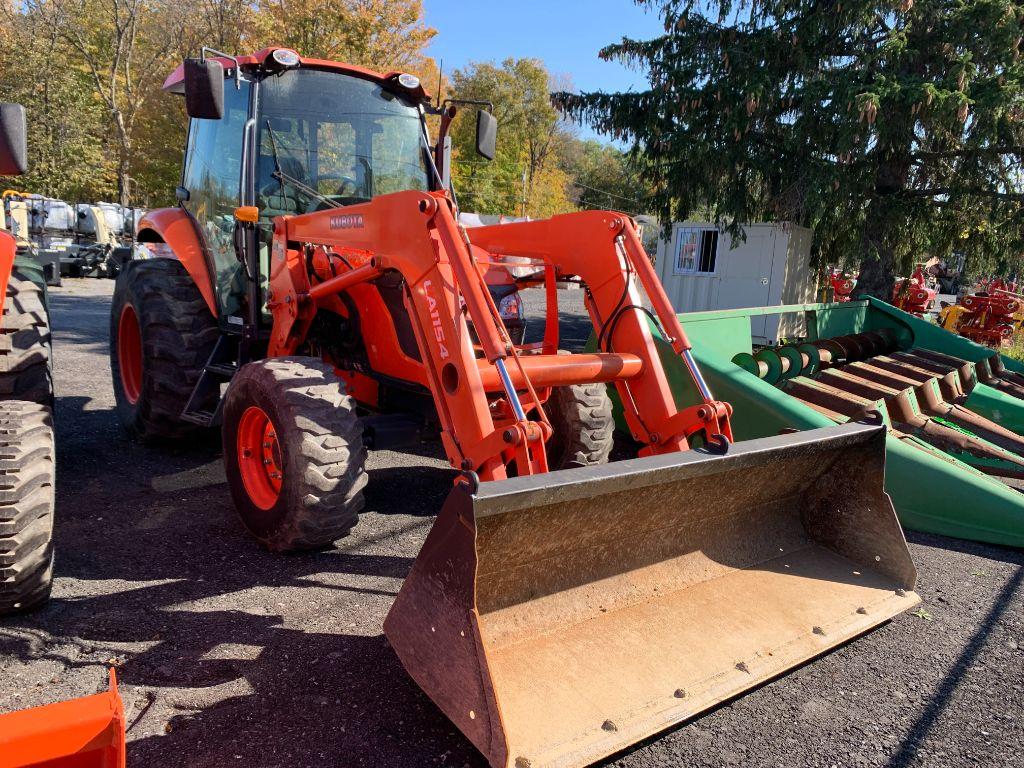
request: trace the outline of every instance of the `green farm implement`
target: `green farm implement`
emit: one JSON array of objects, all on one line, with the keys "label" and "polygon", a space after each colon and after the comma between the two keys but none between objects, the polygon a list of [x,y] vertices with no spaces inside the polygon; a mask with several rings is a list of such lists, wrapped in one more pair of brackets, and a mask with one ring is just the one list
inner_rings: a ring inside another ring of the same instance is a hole
[{"label": "green farm implement", "polygon": [[[812,304],[693,313],[680,316],[711,390],[734,407],[733,427],[737,441],[802,430],[861,419],[872,410],[880,413],[888,428],[885,487],[905,528],[1018,547],[1024,546],[1024,495],[1013,486],[1024,480],[1024,365],[875,299],[833,304]],[[750,318],[783,313],[803,320],[804,331],[799,342],[772,347],[753,348]],[[677,377],[669,364],[674,394],[680,405],[696,401],[682,370]],[[668,343],[661,358],[670,360]]]}]

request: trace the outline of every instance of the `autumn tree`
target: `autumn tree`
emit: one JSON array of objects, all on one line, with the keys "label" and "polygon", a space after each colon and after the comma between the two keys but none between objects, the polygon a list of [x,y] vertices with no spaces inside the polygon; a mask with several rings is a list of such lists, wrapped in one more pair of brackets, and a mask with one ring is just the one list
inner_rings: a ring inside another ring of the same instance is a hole
[{"label": "autumn tree", "polygon": [[627,154],[613,145],[592,139],[582,140],[569,135],[563,142],[559,152],[561,166],[570,178],[570,195],[577,206],[584,209],[610,209],[619,210],[632,214],[646,212],[646,192],[637,167]]},{"label": "autumn tree", "polygon": [[424,22],[422,0],[259,0],[258,30],[267,44],[274,43],[293,48],[304,55],[348,62],[379,70],[395,70],[410,71],[418,74],[426,59],[425,48],[437,32]]},{"label": "autumn tree", "polygon": [[475,212],[508,215],[520,214],[541,217],[573,209],[567,194],[568,177],[558,162],[557,151],[564,129],[558,113],[550,102],[550,76],[541,62],[533,59],[507,59],[500,66],[493,63],[475,63],[453,73],[451,84],[452,94],[458,98],[492,102],[499,126],[497,156],[492,163],[484,163],[474,152],[475,121],[465,114],[456,120],[452,134],[456,154],[453,175],[464,208]]},{"label": "autumn tree", "polygon": [[67,66],[67,50],[59,30],[55,28],[47,14],[34,9],[18,11],[7,4],[0,6],[0,92],[5,100],[25,105],[29,125],[28,138],[30,162],[28,173],[4,185],[70,200],[110,198],[115,192],[117,172],[104,151],[108,125],[103,107],[93,96],[92,84],[87,73],[81,67]]},{"label": "autumn tree", "polygon": [[829,263],[860,262],[858,293],[890,298],[894,273],[926,255],[965,251],[978,262],[1021,250],[1024,232],[1021,162],[1024,149],[1024,63],[1021,58],[1024,6],[1015,0],[764,0],[754,3],[639,0],[641,5],[658,10],[665,33],[651,40],[625,39],[604,49],[601,55],[645,70],[648,87],[629,93],[560,94],[557,101],[568,113],[625,142],[643,159],[644,176],[653,187],[655,207],[666,220],[681,219],[704,204],[735,233],[740,225],[766,216],[792,220],[815,228],[817,255]]},{"label": "autumn tree", "polygon": [[156,94],[167,72],[167,59],[181,33],[178,14],[168,0],[26,0],[25,7],[48,17],[53,27],[63,38],[78,62],[89,75],[96,96],[106,109],[110,120],[112,137],[117,159],[116,170],[118,198],[123,206],[131,203],[131,180],[136,122]]}]

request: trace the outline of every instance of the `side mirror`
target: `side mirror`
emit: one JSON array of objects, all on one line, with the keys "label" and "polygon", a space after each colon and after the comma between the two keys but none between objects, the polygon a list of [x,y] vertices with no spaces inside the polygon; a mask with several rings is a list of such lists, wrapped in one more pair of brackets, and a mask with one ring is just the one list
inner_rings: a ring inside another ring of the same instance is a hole
[{"label": "side mirror", "polygon": [[23,105],[12,103],[0,103],[0,176],[13,176],[25,173],[27,169],[27,132],[25,111]]},{"label": "side mirror", "polygon": [[497,120],[491,113],[484,110],[479,110],[477,114],[476,139],[476,149],[477,153],[488,160],[493,160],[496,153],[496,142]]},{"label": "side mirror", "polygon": [[184,59],[184,92],[187,115],[192,118],[218,120],[224,116],[224,69],[220,62],[210,59]]}]

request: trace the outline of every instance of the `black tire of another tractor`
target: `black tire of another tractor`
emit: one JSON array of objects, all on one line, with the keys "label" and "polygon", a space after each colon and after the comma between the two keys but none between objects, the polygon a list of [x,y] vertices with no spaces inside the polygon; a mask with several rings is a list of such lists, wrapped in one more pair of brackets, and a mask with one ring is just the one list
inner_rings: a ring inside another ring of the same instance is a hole
[{"label": "black tire of another tractor", "polygon": [[[177,259],[157,258],[129,262],[117,277],[111,308],[110,343],[111,368],[117,411],[123,425],[142,440],[179,438],[200,430],[199,426],[183,420],[181,415],[220,335],[217,322],[192,278]],[[131,303],[139,321],[142,343],[142,381],[138,399],[133,405],[124,392],[117,350],[119,321],[126,303]],[[200,410],[213,410],[215,402],[200,404]]]},{"label": "black tire of another tractor", "polygon": [[53,568],[53,547],[55,458],[51,411],[44,405],[21,401],[0,401],[0,616],[27,611],[44,604],[50,596]]},{"label": "black tire of another tractor", "polygon": [[554,388],[548,401],[544,407],[553,428],[553,433],[547,443],[548,464],[551,470],[597,465],[607,463],[614,441],[614,423],[611,403],[605,384],[581,384]]},{"label": "black tire of another tractor", "polygon": [[15,268],[10,276],[0,324],[0,400],[18,400],[32,402],[53,408],[53,386],[51,364],[51,339],[44,285],[36,282]]},{"label": "black tire of another tractor", "polygon": [[[362,425],[357,414],[355,400],[346,394],[345,386],[332,367],[313,357],[287,357],[257,361],[243,366],[234,377],[224,397],[222,432],[224,459],[229,488],[243,524],[266,549],[277,552],[321,549],[350,534],[364,505],[363,491],[368,479]],[[244,412],[252,405],[260,407],[272,421],[281,448],[283,477],[280,494],[272,509],[264,511],[253,504],[243,484],[238,459],[238,426]]]}]

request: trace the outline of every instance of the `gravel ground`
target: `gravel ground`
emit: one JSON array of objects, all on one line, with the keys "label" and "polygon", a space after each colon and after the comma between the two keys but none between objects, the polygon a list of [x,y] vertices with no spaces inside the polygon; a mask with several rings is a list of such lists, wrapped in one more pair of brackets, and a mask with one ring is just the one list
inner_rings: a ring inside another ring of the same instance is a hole
[{"label": "gravel ground", "polygon": [[[451,475],[440,454],[372,453],[366,513],[353,536],[332,552],[279,557],[263,552],[244,534],[232,510],[215,442],[148,448],[131,443],[117,426],[107,356],[110,281],[70,280],[52,293],[58,402],[59,461],[57,571],[53,602],[40,612],[0,622],[0,712],[91,694],[103,688],[106,666],[117,666],[129,721],[129,766],[198,768],[304,766],[479,766],[482,759],[403,672],[380,631],[383,619],[449,487]],[[608,766],[965,766],[1021,766],[1024,752],[1024,552],[910,533],[925,614],[901,616],[872,633],[730,703],[617,756]],[[578,322],[568,326],[572,337],[584,335]]]}]

